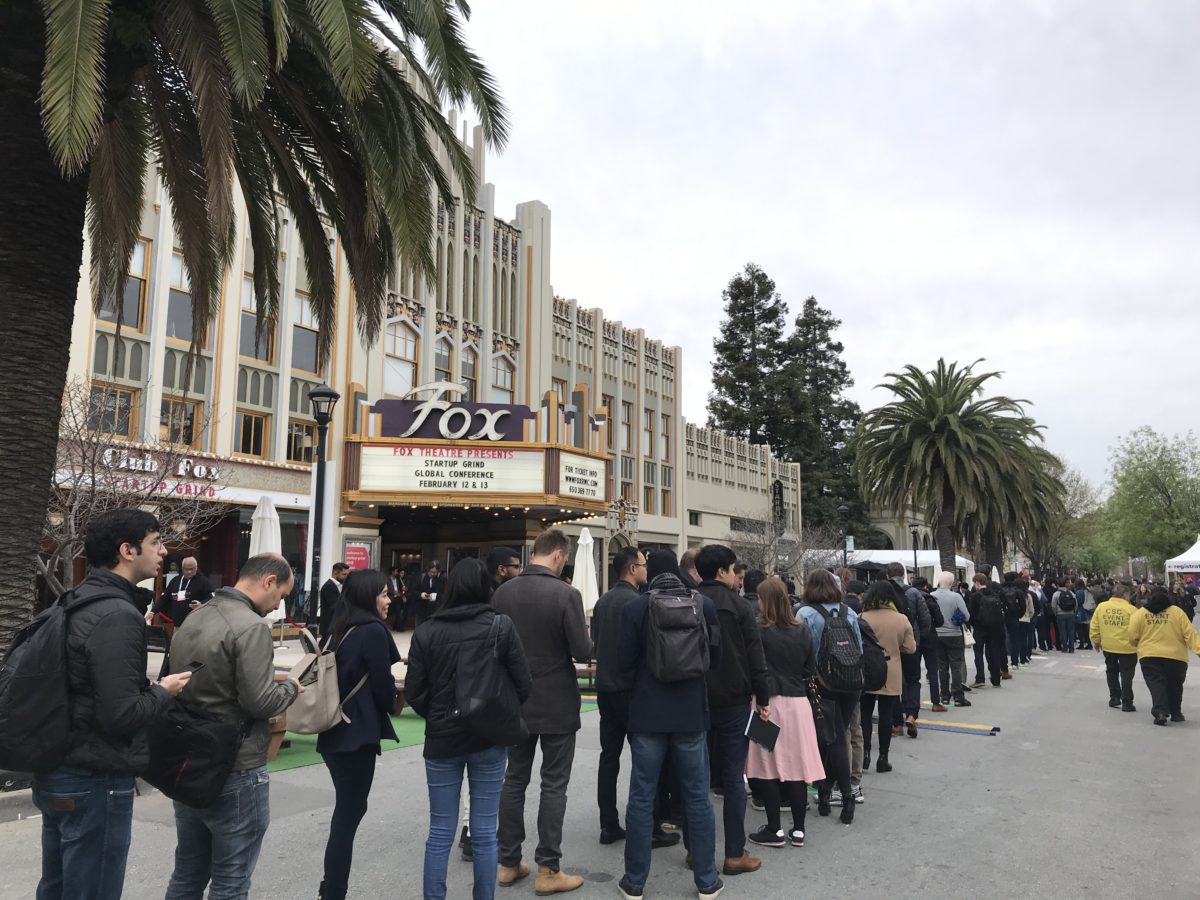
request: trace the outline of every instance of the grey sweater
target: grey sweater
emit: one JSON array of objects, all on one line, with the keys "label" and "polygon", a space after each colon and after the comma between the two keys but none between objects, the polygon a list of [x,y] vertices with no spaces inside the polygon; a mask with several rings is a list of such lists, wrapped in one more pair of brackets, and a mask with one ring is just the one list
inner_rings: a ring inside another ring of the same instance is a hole
[{"label": "grey sweater", "polygon": [[955,609],[960,610],[965,621],[969,621],[970,615],[963,597],[958,593],[946,588],[937,588],[931,595],[937,602],[941,610],[944,620],[944,625],[937,627],[938,637],[947,637],[962,636],[961,626],[953,624],[952,620]]}]

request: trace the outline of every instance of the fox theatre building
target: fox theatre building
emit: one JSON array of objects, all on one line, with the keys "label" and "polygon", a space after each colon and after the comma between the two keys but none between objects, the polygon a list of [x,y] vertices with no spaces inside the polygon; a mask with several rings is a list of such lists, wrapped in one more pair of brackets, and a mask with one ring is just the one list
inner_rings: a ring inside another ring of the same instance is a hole
[{"label": "fox theatre building", "polygon": [[512,547],[527,561],[529,548],[540,532],[559,523],[605,515],[609,509],[612,462],[604,449],[607,423],[603,410],[590,410],[587,389],[580,389],[563,405],[555,393],[548,393],[541,408],[495,403],[459,402],[460,386],[442,381],[413,391],[424,399],[385,399],[372,402],[357,394],[357,420],[345,439],[341,473],[341,546],[333,550],[359,566],[399,567],[409,578],[436,561],[447,571],[463,558],[485,558],[494,546]]}]

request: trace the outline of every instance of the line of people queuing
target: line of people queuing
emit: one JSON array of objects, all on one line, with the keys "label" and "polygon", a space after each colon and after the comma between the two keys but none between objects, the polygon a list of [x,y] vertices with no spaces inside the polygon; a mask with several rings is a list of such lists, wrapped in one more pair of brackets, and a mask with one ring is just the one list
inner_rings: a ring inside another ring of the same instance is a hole
[{"label": "line of people queuing", "polygon": [[[561,578],[571,548],[567,535],[553,528],[538,536],[525,569],[511,549],[458,563],[438,587],[435,608],[413,635],[405,684],[407,701],[426,721],[424,751],[430,814],[423,873],[423,897],[444,899],[450,854],[460,827],[473,867],[472,897],[484,900],[532,875],[538,896],[575,891],[584,881],[562,867],[563,826],[582,700],[575,665],[595,658],[601,741],[596,795],[600,843],[624,842],[624,872],[617,889],[625,899],[642,897],[655,850],[683,843],[699,898],[715,898],[729,877],[753,873],[763,865],[746,847],[804,847],[809,784],[817,787],[817,814],[853,824],[865,769],[888,774],[891,738],[918,734],[921,659],[925,659],[934,700],[966,705],[966,647],[974,639],[978,687],[985,661],[995,686],[1025,660],[1035,601],[1018,575],[996,586],[980,575],[965,599],[948,572],[928,594],[900,568],[868,586],[823,569],[809,573],[799,598],[782,580],[743,568],[729,547],[710,545],[676,559],[673,551],[624,548],[614,559],[619,581],[597,603],[589,629],[579,592]],[[166,900],[246,898],[269,821],[268,720],[288,709],[306,689],[296,678],[275,673],[267,616],[293,591],[294,573],[282,555],[262,554],[246,561],[234,586],[221,588],[189,614],[174,636],[167,674],[149,682],[141,580],[155,576],[165,552],[154,516],[140,510],[116,510],[97,518],[85,540],[91,573],[68,599],[67,663],[73,745],[62,764],[35,774],[33,800],[42,813],[42,873],[37,898],[120,898],[130,840],[135,777],[148,766],[147,726],[177,701],[217,719],[241,723],[242,738],[231,773],[204,809],[173,801],[178,842]],[[360,571],[343,578],[325,641],[335,654],[344,717],[316,741],[336,792],[318,898],[340,900],[348,895],[355,834],[365,814],[381,745],[397,738],[390,719],[396,699],[392,668],[400,659],[386,623],[395,588],[381,572]],[[1188,650],[1200,653],[1200,640],[1176,596],[1153,590],[1141,610],[1129,603],[1130,586],[1117,583],[1090,620],[1089,641],[1106,655],[1112,700],[1132,705],[1130,656],[1138,659],[1153,698],[1155,722],[1178,721]],[[537,749],[542,757],[534,868],[525,860],[525,799]],[[630,785],[622,827],[616,785],[624,744],[630,747]],[[778,727],[773,749],[746,737],[754,718]],[[747,783],[767,822],[746,833]],[[722,846],[718,849],[710,783],[722,797]],[[886,661],[877,684],[864,691],[870,658]],[[465,776],[470,802],[460,800]]]}]

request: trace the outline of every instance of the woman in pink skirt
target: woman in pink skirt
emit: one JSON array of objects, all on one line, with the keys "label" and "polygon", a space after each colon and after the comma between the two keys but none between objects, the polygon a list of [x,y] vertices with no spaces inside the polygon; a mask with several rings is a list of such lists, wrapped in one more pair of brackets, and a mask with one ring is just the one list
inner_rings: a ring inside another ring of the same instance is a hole
[{"label": "woman in pink skirt", "polygon": [[[770,718],[780,729],[774,752],[769,752],[755,742],[750,743],[746,766],[747,777],[756,779],[767,817],[766,826],[748,837],[753,843],[767,847],[803,846],[808,784],[825,779],[808,693],[808,682],[816,670],[809,627],[794,617],[785,586],[779,578],[773,577],[760,584],[757,594],[760,608],[759,620],[770,685]],[[781,794],[788,799],[792,813],[792,828],[787,834],[782,830],[780,818]]]}]

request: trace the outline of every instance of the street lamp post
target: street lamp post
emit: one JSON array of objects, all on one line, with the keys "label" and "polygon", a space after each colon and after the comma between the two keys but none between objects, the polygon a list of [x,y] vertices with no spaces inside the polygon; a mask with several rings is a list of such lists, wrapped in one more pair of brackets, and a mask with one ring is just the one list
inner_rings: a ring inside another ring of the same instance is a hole
[{"label": "street lamp post", "polygon": [[310,591],[308,605],[307,625],[310,629],[319,623],[318,610],[320,586],[321,548],[323,537],[326,444],[328,427],[331,420],[333,408],[341,395],[327,386],[322,385],[309,391],[309,398],[317,428],[317,442],[313,459],[316,470],[313,515],[312,551],[309,571],[310,577]]},{"label": "street lamp post", "polygon": [[918,546],[919,534],[918,530],[915,526],[911,528],[912,544],[913,544],[914,572],[914,577],[916,577],[918,569]]},{"label": "street lamp post", "polygon": [[847,529],[847,523],[846,518],[849,512],[849,508],[845,505],[841,505],[836,509],[841,525],[841,538],[843,562],[843,568],[848,568]]}]

